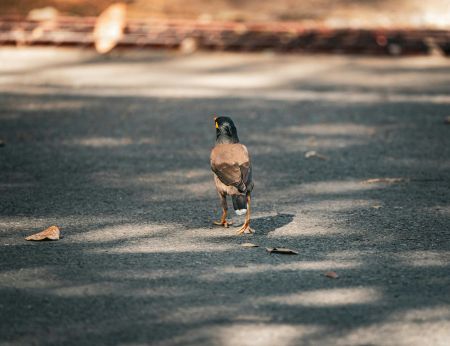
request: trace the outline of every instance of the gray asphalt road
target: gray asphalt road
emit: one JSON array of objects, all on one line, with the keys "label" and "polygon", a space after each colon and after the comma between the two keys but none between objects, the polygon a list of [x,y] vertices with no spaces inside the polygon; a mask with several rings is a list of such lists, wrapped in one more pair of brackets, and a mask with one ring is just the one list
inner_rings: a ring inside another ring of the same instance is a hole
[{"label": "gray asphalt road", "polygon": [[[322,345],[449,345],[450,339],[450,126],[443,123],[450,114],[450,61],[439,58],[378,59],[349,57],[210,54],[178,55],[174,53],[118,52],[108,57],[98,57],[90,51],[57,49],[1,49],[0,54],[0,138],[6,143],[0,150],[0,345]],[[214,142],[213,114],[232,116],[254,162],[254,236],[236,237],[233,229],[214,228],[211,223],[220,213],[209,167],[209,152]],[[56,242],[27,243],[23,237],[54,224],[60,226],[65,238]],[[268,255],[264,247],[283,246],[299,251],[297,256]],[[395,183],[363,183],[371,178],[403,178]],[[338,280],[323,276],[326,271],[338,272]],[[244,241],[259,244],[259,248],[242,248]],[[328,158],[305,157],[310,150]]]}]

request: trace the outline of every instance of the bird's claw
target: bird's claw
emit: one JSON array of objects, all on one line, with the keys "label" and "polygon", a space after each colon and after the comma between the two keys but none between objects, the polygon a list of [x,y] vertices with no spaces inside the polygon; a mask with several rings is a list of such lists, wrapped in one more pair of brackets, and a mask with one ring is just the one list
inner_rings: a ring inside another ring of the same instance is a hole
[{"label": "bird's claw", "polygon": [[231,226],[233,223],[232,221],[222,220],[220,221],[214,221],[213,224],[215,225],[222,226],[226,228],[228,228],[230,224]]},{"label": "bird's claw", "polygon": [[249,227],[251,226],[247,225],[242,226],[238,231],[236,231],[237,236],[238,235],[247,234],[253,234],[254,232],[254,230]]}]

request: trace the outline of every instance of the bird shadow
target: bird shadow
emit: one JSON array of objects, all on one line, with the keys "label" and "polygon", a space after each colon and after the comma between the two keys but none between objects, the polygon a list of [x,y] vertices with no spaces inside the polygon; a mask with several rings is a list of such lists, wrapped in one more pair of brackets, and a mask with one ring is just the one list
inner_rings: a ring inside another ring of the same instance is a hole
[{"label": "bird shadow", "polygon": [[280,213],[276,215],[256,218],[251,220],[251,227],[256,231],[258,235],[268,235],[269,233],[290,223],[293,221],[294,215],[285,213]]}]

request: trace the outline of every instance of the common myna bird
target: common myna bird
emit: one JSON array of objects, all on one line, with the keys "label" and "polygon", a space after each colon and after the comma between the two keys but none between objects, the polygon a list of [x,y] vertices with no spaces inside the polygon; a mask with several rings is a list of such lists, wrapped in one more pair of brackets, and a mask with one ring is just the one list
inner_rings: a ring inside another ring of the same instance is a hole
[{"label": "common myna bird", "polygon": [[210,158],[211,168],[214,173],[214,179],[217,191],[221,199],[221,203],[223,211],[222,216],[220,221],[215,221],[214,224],[227,227],[232,223],[226,219],[228,210],[226,196],[231,196],[234,209],[237,215],[247,214],[243,225],[237,232],[237,234],[248,233],[254,233],[250,226],[250,212],[251,192],[254,185],[252,179],[252,168],[247,148],[239,142],[236,128],[231,118],[227,117],[215,117],[216,139],[215,147],[212,149]]}]

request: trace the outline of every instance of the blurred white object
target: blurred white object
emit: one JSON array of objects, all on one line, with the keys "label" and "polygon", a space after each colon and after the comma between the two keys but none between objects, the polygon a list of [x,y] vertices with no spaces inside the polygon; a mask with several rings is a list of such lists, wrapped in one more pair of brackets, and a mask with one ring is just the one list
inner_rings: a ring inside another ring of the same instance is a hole
[{"label": "blurred white object", "polygon": [[305,153],[305,158],[311,158],[315,157],[324,160],[328,160],[328,157],[324,155],[317,153],[319,152],[313,151],[309,151]]},{"label": "blurred white object", "polygon": [[29,12],[27,17],[29,20],[40,21],[50,21],[54,20],[58,17],[59,13],[58,10],[53,7],[49,6],[47,7],[34,9]]},{"label": "blurred white object", "polygon": [[196,51],[198,47],[198,43],[197,42],[194,38],[189,37],[187,38],[186,38],[181,42],[180,49],[182,53],[186,54],[190,54]]},{"label": "blurred white object", "polygon": [[127,5],[124,3],[116,3],[111,5],[98,16],[94,30],[95,49],[101,54],[107,53],[116,46],[123,36],[123,32],[126,26],[126,21]]}]

